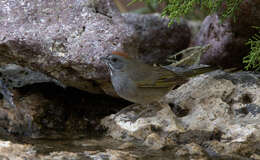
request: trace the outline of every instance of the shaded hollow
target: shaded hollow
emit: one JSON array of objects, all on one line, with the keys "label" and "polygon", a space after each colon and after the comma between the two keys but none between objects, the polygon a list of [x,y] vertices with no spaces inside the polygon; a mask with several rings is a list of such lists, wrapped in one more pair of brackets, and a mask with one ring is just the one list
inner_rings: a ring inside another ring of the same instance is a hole
[{"label": "shaded hollow", "polygon": [[[37,84],[29,85],[19,88],[13,89],[14,97],[14,101],[17,106],[15,109],[7,109],[1,108],[2,118],[0,114],[0,128],[2,128],[8,132],[8,134],[35,137],[60,138],[64,137],[77,138],[81,136],[98,136],[104,134],[104,129],[99,124],[100,119],[108,115],[115,113],[124,107],[130,104],[130,103],[121,99],[99,94],[93,94],[73,88],[63,88],[53,83],[41,83]],[[1,123],[1,121],[5,121],[7,123]]]}]

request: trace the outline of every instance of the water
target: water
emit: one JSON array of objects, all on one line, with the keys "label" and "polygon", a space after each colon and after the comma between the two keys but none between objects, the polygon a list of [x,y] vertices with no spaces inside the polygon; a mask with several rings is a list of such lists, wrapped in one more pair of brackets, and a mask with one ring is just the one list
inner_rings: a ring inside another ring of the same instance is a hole
[{"label": "water", "polygon": [[[149,150],[148,148],[137,143],[129,146],[131,147],[122,148],[122,145],[126,143],[121,141],[116,140],[109,137],[93,137],[91,138],[86,138],[67,140],[69,139],[58,139],[54,140],[50,139],[31,139],[23,140],[23,144],[24,143],[32,144],[37,154],[46,155],[50,154],[52,152],[64,152],[81,153],[92,152],[90,153],[97,152],[95,153],[105,152],[109,150],[121,151],[134,155],[135,158],[139,160],[189,160],[193,159],[195,160],[199,159],[204,160],[249,160],[248,158],[244,158],[237,156],[227,156],[213,155],[212,154],[210,158],[207,154],[203,155],[197,155],[193,154],[193,155],[176,156],[176,151],[182,147],[177,145],[168,149],[156,150]],[[105,159],[107,158],[102,157]]]}]

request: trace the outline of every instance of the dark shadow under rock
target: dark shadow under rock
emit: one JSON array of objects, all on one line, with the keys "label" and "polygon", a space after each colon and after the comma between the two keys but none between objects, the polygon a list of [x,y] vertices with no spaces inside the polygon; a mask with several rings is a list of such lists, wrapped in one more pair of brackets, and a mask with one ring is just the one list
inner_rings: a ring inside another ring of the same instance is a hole
[{"label": "dark shadow under rock", "polygon": [[[104,134],[104,128],[99,125],[99,120],[104,117],[113,113],[115,113],[123,107],[129,105],[130,103],[121,99],[111,97],[105,95],[93,94],[73,88],[63,88],[53,83],[39,83],[18,88],[13,90],[14,94],[14,101],[17,107],[14,109],[6,109],[1,106],[0,126],[5,132],[3,133],[7,134],[37,138],[41,137],[44,138],[58,138],[65,137],[76,138],[82,136],[98,136]],[[5,105],[5,101],[1,98],[0,104]]]}]

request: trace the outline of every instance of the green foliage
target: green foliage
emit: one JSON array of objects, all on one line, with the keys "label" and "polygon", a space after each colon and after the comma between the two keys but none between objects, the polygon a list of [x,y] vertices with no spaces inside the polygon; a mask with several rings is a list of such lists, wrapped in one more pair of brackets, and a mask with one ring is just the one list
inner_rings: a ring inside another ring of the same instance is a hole
[{"label": "green foliage", "polygon": [[244,0],[134,0],[129,4],[139,1],[144,2],[148,5],[153,6],[159,5],[157,4],[162,3],[166,4],[166,6],[163,11],[162,14],[163,16],[167,16],[172,20],[171,23],[175,20],[179,20],[180,17],[187,15],[192,12],[197,8],[202,9],[200,10],[205,10],[210,14],[216,12],[220,13],[221,20],[230,17],[234,17],[236,11],[238,11],[240,3]]},{"label": "green foliage", "polygon": [[243,62],[247,64],[248,65],[244,68],[248,70],[251,69],[260,70],[260,27],[254,27],[259,30],[259,33],[254,35],[255,36],[252,36],[246,44],[250,46],[251,50],[249,55],[245,57],[244,56]]},{"label": "green foliage", "polygon": [[[158,4],[162,3],[166,4],[166,5],[162,13],[163,16],[168,16],[171,20],[170,25],[172,24],[174,20],[179,20],[179,18],[187,15],[193,13],[194,15],[194,11],[199,8],[199,10],[204,11],[206,11],[207,14],[211,14],[217,12],[221,19],[222,20],[232,17],[235,21],[235,14],[240,11],[239,10],[240,3],[244,0],[132,0],[131,4],[138,1],[145,2],[147,6],[158,6]],[[243,62],[244,63],[248,65],[244,68],[248,70],[251,69],[260,70],[260,27],[254,27],[259,30],[259,33],[252,36],[246,44],[247,45],[249,45],[251,50],[248,56],[244,57]]]}]

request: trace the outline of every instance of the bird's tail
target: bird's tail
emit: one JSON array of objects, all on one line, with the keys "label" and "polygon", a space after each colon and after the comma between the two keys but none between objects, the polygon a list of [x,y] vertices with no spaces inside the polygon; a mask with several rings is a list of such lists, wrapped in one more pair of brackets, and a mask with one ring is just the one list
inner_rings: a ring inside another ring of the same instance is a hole
[{"label": "bird's tail", "polygon": [[225,72],[231,73],[239,71],[240,69],[236,67],[230,68],[225,68],[225,69],[219,66],[201,66],[194,68],[190,68],[182,72],[184,73],[181,73],[185,76],[190,77],[192,77],[202,74],[209,72],[211,72],[219,69]]},{"label": "bird's tail", "polygon": [[203,67],[193,68],[187,69],[187,70],[183,72],[183,74],[186,78],[186,76],[188,77],[192,77],[205,73],[213,71],[220,69],[219,67],[215,66],[205,66]]}]

